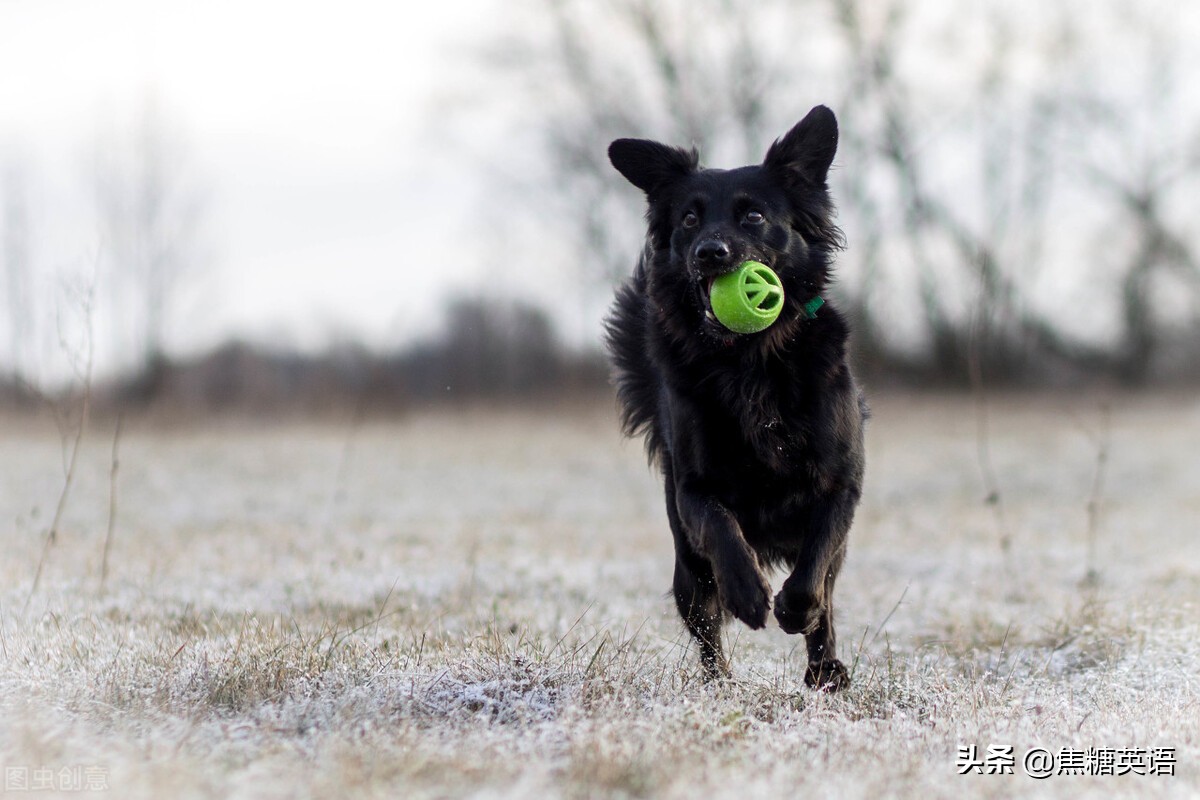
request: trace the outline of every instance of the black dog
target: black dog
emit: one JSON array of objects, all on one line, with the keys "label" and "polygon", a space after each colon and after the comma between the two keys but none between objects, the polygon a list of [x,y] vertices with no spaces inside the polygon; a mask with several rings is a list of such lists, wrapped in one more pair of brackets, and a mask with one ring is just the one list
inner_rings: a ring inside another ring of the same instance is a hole
[{"label": "black dog", "polygon": [[[673,588],[679,612],[700,647],[702,665],[710,678],[730,675],[720,636],[725,611],[755,630],[764,627],[772,601],[763,568],[784,565],[792,571],[774,600],[774,613],[783,631],[807,636],[807,685],[840,689],[849,684],[849,674],[837,657],[831,597],[861,489],[864,466],[863,427],[867,409],[846,362],[846,321],[829,305],[818,300],[828,281],[832,254],[843,245],[825,180],[837,146],[837,123],[830,109],[819,105],[768,151],[763,164],[730,170],[698,168],[698,153],[635,138],[613,141],[608,154],[615,168],[648,196],[648,236],[633,276],[619,290],[606,329],[626,435],[644,434],[650,458],[661,466],[676,555]],[[750,259],[765,263],[779,275],[786,295],[782,315],[763,332],[738,336],[721,326],[712,315],[708,292],[714,278]]]}]

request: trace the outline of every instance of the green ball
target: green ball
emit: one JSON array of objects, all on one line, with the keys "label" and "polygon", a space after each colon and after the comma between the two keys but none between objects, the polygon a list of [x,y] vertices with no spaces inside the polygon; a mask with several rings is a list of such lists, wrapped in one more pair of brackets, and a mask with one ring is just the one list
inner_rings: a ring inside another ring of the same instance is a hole
[{"label": "green ball", "polygon": [[710,298],[713,314],[722,325],[734,332],[744,334],[759,332],[773,324],[783,309],[784,292],[779,277],[769,267],[757,261],[745,261],[734,271],[720,276],[714,280],[710,293]]}]

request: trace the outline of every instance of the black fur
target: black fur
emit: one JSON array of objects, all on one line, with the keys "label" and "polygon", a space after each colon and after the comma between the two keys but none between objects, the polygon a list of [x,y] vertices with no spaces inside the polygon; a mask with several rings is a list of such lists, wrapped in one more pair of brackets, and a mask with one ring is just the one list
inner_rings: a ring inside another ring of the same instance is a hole
[{"label": "black fur", "polygon": [[[697,153],[643,140],[619,139],[608,148],[612,164],[648,197],[648,235],[632,278],[619,288],[606,328],[625,434],[645,436],[649,456],[663,471],[668,516],[676,547],[674,595],[685,624],[699,644],[702,664],[710,677],[729,676],[720,633],[727,612],[754,629],[764,627],[772,600],[763,569],[783,566],[791,571],[774,600],[774,614],[785,632],[806,634],[808,655],[807,684],[840,690],[850,679],[836,655],[832,594],[861,490],[864,467],[863,428],[867,410],[846,362],[847,325],[828,301],[809,319],[803,305],[826,290],[833,253],[843,245],[825,180],[837,143],[837,123],[831,110],[819,105],[769,149],[763,164],[728,170],[699,168]],[[710,279],[752,258],[777,271],[785,289],[785,308],[779,319],[762,333],[732,334],[707,315]]]}]

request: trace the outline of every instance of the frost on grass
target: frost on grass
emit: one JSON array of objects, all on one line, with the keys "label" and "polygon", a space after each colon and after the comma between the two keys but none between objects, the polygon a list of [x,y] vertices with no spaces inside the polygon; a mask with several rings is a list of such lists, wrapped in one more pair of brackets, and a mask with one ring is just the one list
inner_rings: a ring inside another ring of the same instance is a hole
[{"label": "frost on grass", "polygon": [[[841,656],[854,669],[854,688],[837,697],[803,689],[803,644],[779,631],[728,630],[736,680],[705,685],[667,594],[672,558],[658,487],[635,445],[622,445],[606,412],[545,419],[510,415],[437,416],[396,424],[128,433],[122,447],[122,505],[106,592],[96,588],[107,501],[107,443],[84,453],[77,490],[37,594],[25,604],[47,506],[56,498],[57,436],[15,431],[1,464],[0,509],[12,522],[0,596],[0,765],[102,765],[118,796],[727,796],[1066,795],[1191,796],[1200,790],[1200,548],[1193,534],[1200,469],[1184,443],[1200,431],[1200,408],[1187,401],[1128,401],[1113,407],[1107,491],[1094,498],[1096,408],[1083,401],[1011,401],[992,409],[992,442],[1002,513],[983,501],[970,402],[885,397],[875,403],[867,493],[837,593]],[[957,746],[1175,748],[1176,777],[996,776],[957,776]],[[1100,526],[1089,524],[1088,503],[1101,503]]]}]

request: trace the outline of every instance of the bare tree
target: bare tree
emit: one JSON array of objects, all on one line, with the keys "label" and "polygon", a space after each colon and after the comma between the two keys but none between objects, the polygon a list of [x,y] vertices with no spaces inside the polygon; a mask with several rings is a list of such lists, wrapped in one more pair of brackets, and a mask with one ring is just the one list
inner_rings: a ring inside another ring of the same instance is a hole
[{"label": "bare tree", "polygon": [[108,290],[118,328],[116,334],[118,352],[133,351],[136,360],[132,365],[138,376],[137,399],[147,400],[157,392],[167,364],[166,344],[180,290],[202,265],[199,236],[204,217],[204,196],[191,172],[182,135],[174,128],[154,98],[147,98],[131,139],[102,142],[96,153],[95,196],[105,252],[109,255]]},{"label": "bare tree", "polygon": [[[986,5],[977,23],[986,33],[987,48],[970,53],[972,66],[953,82],[958,99],[951,103],[933,98],[918,78],[897,66],[906,52],[923,46],[904,4],[892,2],[873,31],[863,21],[879,5],[857,0],[836,0],[838,31],[846,51],[852,77],[843,110],[848,132],[844,145],[858,172],[845,210],[867,231],[863,276],[871,283],[895,279],[906,263],[916,277],[915,305],[919,308],[930,359],[940,373],[966,376],[981,371],[984,361],[994,368],[1013,370],[1027,368],[1030,358],[1046,358],[1093,367],[1106,363],[1097,347],[1066,334],[1031,301],[1034,281],[1050,268],[1045,240],[1054,233],[1052,222],[1065,173],[1062,143],[1085,129],[1088,106],[1073,94],[1061,65],[1074,57],[1073,16],[1066,10],[1038,37],[1020,37],[1010,8]],[[1033,87],[1018,82],[1016,63],[1038,63],[1046,77]],[[947,181],[944,161],[966,155],[972,172]],[[880,213],[880,200],[861,188],[866,183],[899,208],[899,216]],[[888,251],[889,264],[879,264],[882,237],[899,246]],[[860,287],[860,303],[870,301],[872,285]],[[942,115],[929,115],[930,102],[941,102]],[[941,58],[936,47],[924,46],[926,57]]]},{"label": "bare tree", "polygon": [[[1130,384],[1144,383],[1154,370],[1173,319],[1160,301],[1167,293],[1190,295],[1194,306],[1200,303],[1200,249],[1191,211],[1196,190],[1200,190],[1200,131],[1183,116],[1197,76],[1187,71],[1181,54],[1187,49],[1170,13],[1149,13],[1139,5],[1120,5],[1115,18],[1143,55],[1130,69],[1143,103],[1135,108],[1095,102],[1102,112],[1093,115],[1094,142],[1079,161],[1079,170],[1088,187],[1104,198],[1109,228],[1125,232],[1124,241],[1111,248],[1112,281],[1117,297],[1121,338],[1115,359],[1119,375]],[[1200,317],[1183,320],[1193,343],[1200,328]],[[1094,97],[1102,95],[1105,87],[1091,84],[1086,90]],[[1194,344],[1188,357],[1200,356],[1200,350]]]},{"label": "bare tree", "polygon": [[819,3],[766,0],[751,5],[722,0],[603,0],[535,0],[524,7],[541,25],[526,25],[524,20],[488,54],[489,63],[501,67],[524,92],[522,107],[531,113],[526,120],[544,153],[549,176],[540,176],[536,192],[519,185],[513,196],[537,198],[536,214],[546,214],[548,200],[572,238],[570,249],[579,256],[579,276],[586,285],[606,290],[631,268],[630,244],[640,223],[627,186],[608,165],[605,153],[608,142],[621,136],[655,136],[670,142],[699,145],[707,158],[742,162],[760,158],[768,141],[809,107],[801,96],[787,103],[767,103],[794,88],[798,77],[784,68],[783,52],[813,35],[801,33],[789,40],[778,27],[796,19],[788,10]]},{"label": "bare tree", "polygon": [[[1119,364],[1145,364],[1161,338],[1162,315],[1153,313],[1150,286],[1164,274],[1192,275],[1196,231],[1180,228],[1182,193],[1172,187],[1191,184],[1197,163],[1152,142],[1149,147],[1181,174],[1172,180],[1097,160],[1095,141],[1104,136],[1128,146],[1147,137],[1123,123],[1132,104],[1152,119],[1174,113],[1194,151],[1200,154],[1200,118],[1186,116],[1183,88],[1195,81],[1162,76],[1182,69],[1188,42],[1171,39],[1155,24],[1130,25],[1121,14],[1140,20],[1171,19],[1162,3],[1110,6],[992,2],[963,7],[885,0],[809,0],[802,2],[531,0],[541,22],[508,39],[499,62],[529,90],[525,122],[543,146],[548,171],[535,190],[518,193],[537,198],[539,215],[553,198],[555,229],[570,229],[581,272],[592,288],[606,287],[630,269],[629,243],[637,240],[636,204],[604,160],[610,139],[631,134],[700,146],[706,161],[717,164],[756,161],[768,142],[815,101],[835,105],[843,122],[838,171],[830,175],[852,246],[842,260],[840,297],[857,319],[858,346],[886,361],[920,362],[961,380],[1030,374],[1030,367],[1116,370]],[[1095,77],[1107,27],[1139,41],[1152,68],[1150,89],[1138,92]],[[1100,290],[1111,314],[1124,320],[1125,339],[1114,348],[1109,338],[1070,323],[1099,316],[1047,301],[1042,286],[1050,277],[1077,292]],[[1114,216],[1136,242],[1124,267],[1089,263],[1089,243],[1101,239]]]},{"label": "bare tree", "polygon": [[2,232],[0,255],[3,259],[4,285],[8,323],[10,374],[14,391],[22,393],[27,391],[29,377],[24,373],[24,361],[33,335],[32,296],[31,224],[29,211],[27,174],[22,163],[14,155],[5,163],[0,180],[0,224]]}]

